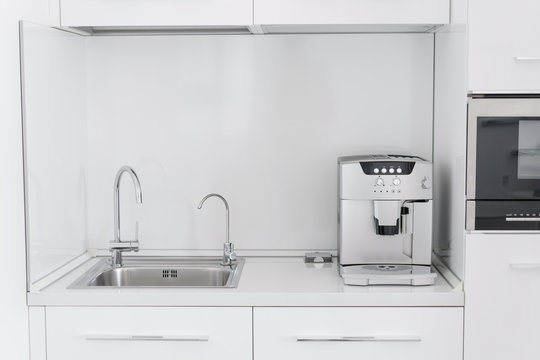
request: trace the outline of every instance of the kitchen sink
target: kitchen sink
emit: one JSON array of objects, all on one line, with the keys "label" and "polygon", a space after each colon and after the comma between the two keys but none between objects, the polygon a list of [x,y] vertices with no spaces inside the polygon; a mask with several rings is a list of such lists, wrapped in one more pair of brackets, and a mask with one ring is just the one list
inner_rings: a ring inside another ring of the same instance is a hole
[{"label": "kitchen sink", "polygon": [[182,257],[125,257],[123,267],[112,267],[109,258],[103,258],[67,288],[73,289],[88,288],[135,287],[194,287],[227,288],[237,287],[244,262],[241,258],[231,265],[221,265],[222,258],[192,257],[188,258]]}]

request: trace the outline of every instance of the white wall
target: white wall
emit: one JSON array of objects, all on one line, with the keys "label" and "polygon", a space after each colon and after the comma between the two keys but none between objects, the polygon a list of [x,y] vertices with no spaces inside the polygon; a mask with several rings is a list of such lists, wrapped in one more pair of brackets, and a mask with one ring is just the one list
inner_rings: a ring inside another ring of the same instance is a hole
[{"label": "white wall", "polygon": [[459,278],[464,279],[465,202],[466,157],[467,88],[467,38],[466,15],[466,0],[453,0],[452,24],[442,31],[436,34],[435,59],[434,133],[434,248],[436,252]]},{"label": "white wall", "polygon": [[417,154],[432,159],[433,34],[366,35],[119,37],[89,38],[87,52],[87,112],[89,147],[87,235],[90,247],[105,248],[112,237],[113,218],[112,193],[114,174],[123,165],[131,165],[139,175],[145,204],[136,208],[133,188],[126,179],[122,191],[122,221],[125,237],[132,237],[135,217],[139,219],[141,248],[219,249],[224,238],[224,210],[215,198],[210,200],[200,212],[195,206],[206,193],[219,192],[229,200],[231,208],[231,239],[239,249],[335,249],[337,245],[336,198],[336,157],[343,155],[380,152]]},{"label": "white wall", "polygon": [[27,198],[27,235],[29,243],[29,262],[30,278],[32,283],[79,255],[85,252],[86,186],[87,135],[86,130],[85,41],[83,37],[43,26],[24,23],[23,30],[23,60],[24,122],[26,156]]}]

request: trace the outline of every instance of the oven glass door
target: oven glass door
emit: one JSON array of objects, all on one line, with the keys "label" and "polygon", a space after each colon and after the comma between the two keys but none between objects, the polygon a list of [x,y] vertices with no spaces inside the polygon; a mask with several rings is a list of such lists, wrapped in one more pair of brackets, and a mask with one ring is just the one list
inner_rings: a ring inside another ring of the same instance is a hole
[{"label": "oven glass door", "polygon": [[[495,110],[485,104],[487,100],[483,100],[482,107],[487,109],[477,109],[476,113],[473,118],[469,117],[468,181],[467,194],[468,199],[485,200],[540,200],[540,99],[519,99],[526,107],[526,111],[514,105],[517,99],[489,99]],[[471,132],[474,137],[471,142]],[[471,160],[471,153],[475,157]]]},{"label": "oven glass door", "polygon": [[476,199],[492,199],[496,200],[509,199],[540,199],[540,117],[488,117],[477,117],[477,146],[476,179]]}]

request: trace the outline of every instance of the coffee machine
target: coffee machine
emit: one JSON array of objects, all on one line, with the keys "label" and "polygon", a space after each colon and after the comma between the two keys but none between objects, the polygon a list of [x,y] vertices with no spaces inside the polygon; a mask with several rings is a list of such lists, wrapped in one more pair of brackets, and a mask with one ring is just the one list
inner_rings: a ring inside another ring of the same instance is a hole
[{"label": "coffee machine", "polygon": [[339,204],[338,208],[339,244],[339,270],[345,284],[352,285],[430,285],[434,283],[437,274],[431,270],[432,236],[432,164],[420,157],[401,155],[368,155],[364,156],[350,156],[338,158],[339,172]]}]

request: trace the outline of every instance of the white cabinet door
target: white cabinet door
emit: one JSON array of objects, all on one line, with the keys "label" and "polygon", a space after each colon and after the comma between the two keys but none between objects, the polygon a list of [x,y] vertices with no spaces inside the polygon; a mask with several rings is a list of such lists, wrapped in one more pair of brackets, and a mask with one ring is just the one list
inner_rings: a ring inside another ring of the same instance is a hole
[{"label": "white cabinet door", "polygon": [[254,20],[256,24],[445,24],[449,22],[449,7],[449,0],[323,0],[254,0]]},{"label": "white cabinet door", "polygon": [[252,0],[61,0],[61,26],[195,26],[199,25],[203,26],[246,25],[252,24],[253,16],[253,5]]},{"label": "white cabinet door", "polygon": [[530,235],[474,234],[466,237],[465,290],[466,297],[465,314],[465,360],[475,360],[479,359],[502,360],[514,359],[525,360],[540,360],[540,269],[540,234]]},{"label": "white cabinet door", "polygon": [[311,359],[316,360],[338,359],[343,360],[373,359],[384,360],[406,359],[425,360],[460,360],[462,356],[462,335],[463,309],[459,307],[448,308],[424,308],[254,308],[254,359],[259,360]]},{"label": "white cabinet door", "polygon": [[540,0],[469,0],[469,90],[477,93],[488,92],[540,92],[540,23],[538,19],[540,12]]},{"label": "white cabinet door", "polygon": [[47,344],[47,360],[84,360],[107,359],[118,357],[131,360],[147,359],[174,360],[182,359],[197,360],[251,360],[252,350],[252,308],[132,308],[110,307],[81,308],[75,307],[65,308],[47,307],[46,312]]}]

